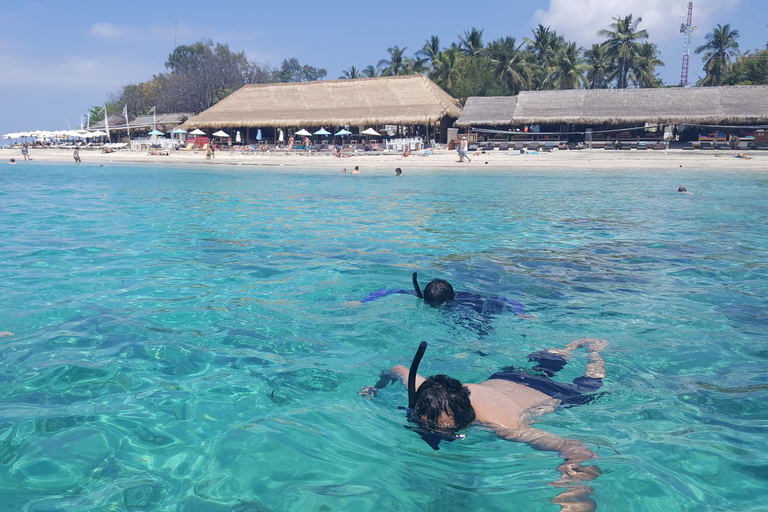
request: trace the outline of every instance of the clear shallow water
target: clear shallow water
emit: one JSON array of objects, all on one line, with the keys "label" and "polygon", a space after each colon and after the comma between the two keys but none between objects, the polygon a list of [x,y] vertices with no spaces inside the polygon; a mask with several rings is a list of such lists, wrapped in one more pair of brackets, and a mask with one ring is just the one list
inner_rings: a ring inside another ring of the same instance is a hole
[{"label": "clear shallow water", "polygon": [[[525,366],[525,354],[587,336],[608,340],[606,394],[588,406],[564,409],[539,419],[538,428],[581,440],[600,453],[601,477],[592,483],[599,510],[760,510],[767,497],[768,374],[768,175],[727,172],[454,172],[406,171],[401,179],[384,172],[353,177],[330,170],[106,167],[24,164],[0,172],[0,329],[16,335],[0,339],[0,502],[10,510],[330,511],[335,510],[554,510],[556,455],[498,439],[491,432],[474,426],[465,439],[434,452],[404,426],[405,389],[389,387],[371,402],[355,393],[395,363],[407,364],[421,339],[431,344],[420,370],[477,381],[508,365]],[[517,299],[538,322],[503,313],[479,328],[476,319],[454,318],[400,294],[362,305],[347,304],[381,288],[409,287],[412,271],[418,271],[423,285],[434,277],[446,277],[458,290]],[[586,359],[581,354],[561,373],[563,381],[578,376]],[[681,182],[695,195],[673,192]]]}]

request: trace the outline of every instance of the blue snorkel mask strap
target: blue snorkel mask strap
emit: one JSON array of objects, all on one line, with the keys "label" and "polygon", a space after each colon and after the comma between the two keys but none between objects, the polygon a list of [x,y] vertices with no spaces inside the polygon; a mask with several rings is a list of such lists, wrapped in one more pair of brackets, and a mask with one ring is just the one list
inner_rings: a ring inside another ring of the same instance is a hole
[{"label": "blue snorkel mask strap", "polygon": [[[416,391],[415,382],[419,365],[427,347],[427,342],[422,341],[413,359],[409,370],[409,374],[407,386],[408,392],[408,407],[406,408],[408,421],[412,423],[416,423],[416,426],[407,425],[404,427],[417,432],[428,445],[435,450],[439,450],[439,443],[443,440],[449,442],[466,437],[462,434],[456,434],[430,429],[426,427],[413,416],[413,411],[416,401]],[[416,279],[416,272],[413,275],[414,284],[418,293],[420,293]]]}]

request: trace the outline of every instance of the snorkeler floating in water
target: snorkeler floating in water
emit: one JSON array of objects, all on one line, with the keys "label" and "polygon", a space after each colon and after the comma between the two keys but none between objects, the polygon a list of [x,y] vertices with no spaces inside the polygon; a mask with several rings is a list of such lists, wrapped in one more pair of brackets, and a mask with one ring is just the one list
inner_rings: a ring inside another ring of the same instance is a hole
[{"label": "snorkeler floating in water", "polygon": [[434,279],[426,285],[422,293],[417,280],[417,272],[412,274],[413,290],[395,289],[384,289],[373,292],[359,302],[368,303],[392,294],[400,294],[415,295],[431,306],[436,307],[444,306],[449,314],[455,316],[458,321],[481,334],[486,334],[493,330],[490,324],[492,316],[500,314],[508,308],[512,309],[516,316],[528,319],[535,319],[535,317],[526,314],[523,305],[516,301],[503,297],[491,298],[468,292],[455,292],[451,284],[442,279]]},{"label": "snorkeler floating in water", "polygon": [[[401,365],[385,371],[376,385],[363,387],[358,393],[363,397],[374,398],[378,390],[397,380],[407,383],[409,397],[408,420],[418,426],[412,428],[436,451],[441,440],[450,441],[466,437],[456,432],[469,426],[476,421],[494,430],[497,435],[507,440],[523,442],[537,450],[557,452],[564,462],[557,467],[562,477],[549,485],[566,489],[552,501],[568,511],[594,511],[597,504],[590,498],[591,490],[584,482],[597,478],[602,472],[596,465],[582,466],[581,463],[599,456],[579,441],[564,438],[530,427],[530,418],[552,411],[558,405],[576,405],[589,403],[595,396],[592,392],[599,390],[606,375],[605,362],[599,352],[608,345],[604,340],[584,338],[570,343],[565,348],[544,350],[527,355],[528,360],[538,363],[532,368],[545,376],[521,371],[506,371],[493,374],[488,380],[475,384],[465,384],[444,374],[425,378],[416,372],[427,345],[423,341],[409,369]],[[572,384],[558,382],[549,379],[565,366],[573,350],[585,347],[590,357],[584,375],[574,380]]]}]

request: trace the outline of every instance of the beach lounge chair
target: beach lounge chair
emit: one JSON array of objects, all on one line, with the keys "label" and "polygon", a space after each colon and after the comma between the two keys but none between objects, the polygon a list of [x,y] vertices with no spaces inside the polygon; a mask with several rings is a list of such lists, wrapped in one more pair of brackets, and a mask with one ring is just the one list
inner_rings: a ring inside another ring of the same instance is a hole
[{"label": "beach lounge chair", "polygon": [[514,150],[517,151],[521,151],[525,149],[525,145],[524,142],[520,141],[516,142],[515,141]]},{"label": "beach lounge chair", "polygon": [[548,152],[552,151],[553,147],[554,149],[554,143],[551,141],[547,141],[542,149],[542,150]]},{"label": "beach lounge chair", "polygon": [[508,151],[509,149],[509,143],[507,142],[501,142],[499,145],[499,150],[502,151]]},{"label": "beach lounge chair", "polygon": [[648,149],[648,144],[645,142],[641,142],[638,142],[637,147],[636,149],[640,150],[644,150]]},{"label": "beach lounge chair", "polygon": [[622,150],[630,150],[631,148],[632,143],[628,141],[621,141],[619,145],[619,149]]},{"label": "beach lounge chair", "polygon": [[435,139],[430,139],[430,143],[433,149],[442,149],[441,145],[436,142]]},{"label": "beach lounge chair", "polygon": [[609,150],[615,149],[613,141],[607,141],[604,146],[605,151],[611,149]]}]

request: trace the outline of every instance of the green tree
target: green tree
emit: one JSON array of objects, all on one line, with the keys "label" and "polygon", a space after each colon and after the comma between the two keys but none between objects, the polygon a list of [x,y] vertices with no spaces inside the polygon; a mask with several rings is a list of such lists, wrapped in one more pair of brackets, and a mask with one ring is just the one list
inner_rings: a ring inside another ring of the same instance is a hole
[{"label": "green tree", "polygon": [[398,75],[403,68],[404,53],[407,48],[406,46],[401,49],[397,46],[394,46],[387,49],[387,51],[390,55],[390,59],[383,59],[379,61],[378,66],[381,70],[380,76],[393,76]]},{"label": "green tree", "polygon": [[353,79],[360,78],[364,75],[354,66],[352,66],[348,69],[343,71],[342,76],[338,77],[341,79]]},{"label": "green tree", "polygon": [[704,53],[703,59],[706,76],[699,81],[699,85],[716,86],[720,84],[723,76],[727,74],[732,64],[731,57],[735,56],[739,54],[738,50],[739,46],[736,40],[740,35],[738,29],[731,30],[730,25],[726,24],[722,26],[718,24],[711,33],[706,34],[706,43],[696,48],[695,53],[699,54]]},{"label": "green tree", "polygon": [[631,14],[623,18],[619,16],[614,18],[615,22],[610,25],[611,30],[603,29],[599,31],[598,35],[608,38],[605,43],[608,54],[612,61],[612,65],[610,74],[611,79],[615,79],[617,88],[624,88],[628,87],[629,76],[634,58],[638,51],[639,42],[649,37],[646,30],[637,30],[638,25],[643,21],[641,17],[634,19]]},{"label": "green tree", "polygon": [[459,61],[463,58],[463,54],[458,47],[454,46],[439,53],[433,63],[433,69],[429,74],[430,79],[449,93],[452,94],[454,83],[459,79]]},{"label": "green tree", "polygon": [[403,59],[403,63],[402,68],[400,72],[401,75],[410,75],[421,74],[426,73],[429,69],[427,65],[426,66],[427,60],[426,58],[407,58]]},{"label": "green tree", "polygon": [[506,37],[494,41],[488,45],[487,51],[494,70],[494,78],[506,86],[508,90],[507,94],[516,94],[530,86],[531,80],[531,68],[528,58],[529,54],[521,49],[522,43],[518,45],[514,37]]},{"label": "green tree", "polygon": [[327,71],[322,68],[317,68],[307,65],[301,66],[297,58],[292,58],[283,60],[280,68],[274,73],[277,82],[305,82],[322,80],[327,75]]},{"label": "green tree", "polygon": [[248,60],[244,52],[232,52],[227,44],[215,44],[209,39],[189,45],[177,46],[169,56],[165,64],[172,77],[164,76],[156,77],[152,80],[157,83],[173,83],[174,90],[165,91],[172,99],[167,103],[181,106],[182,111],[199,112],[208,108],[252,80],[268,80],[272,76],[257,71],[264,71],[259,65]]},{"label": "green tree", "polygon": [[564,38],[549,28],[539,24],[536,29],[532,30],[533,38],[523,38],[527,45],[526,49],[533,58],[530,63],[531,69],[531,88],[538,90],[555,87],[554,82],[550,78],[557,66],[557,56],[563,51],[565,43]]},{"label": "green tree", "polygon": [[554,87],[560,89],[569,89],[587,87],[589,83],[585,75],[587,68],[583,63],[584,59],[581,56],[582,49],[574,42],[567,42],[553,57],[548,68],[549,72],[547,80],[551,82]]},{"label": "green tree", "polygon": [[611,64],[611,60],[607,53],[607,46],[600,44],[593,44],[591,49],[584,51],[586,70],[586,77],[590,88],[595,89],[604,89],[608,87],[609,79],[608,74]]},{"label": "green tree", "polygon": [[721,85],[768,85],[768,50],[759,50],[752,54],[748,52],[737,59],[732,66],[730,70],[722,79]]},{"label": "green tree", "polygon": [[459,41],[459,46],[464,52],[465,56],[475,56],[482,55],[483,47],[482,37],[484,30],[478,30],[474,27],[470,30],[465,30],[464,36],[458,35]]},{"label": "green tree", "polygon": [[369,65],[364,68],[362,72],[362,76],[370,78],[379,76],[379,75],[376,69],[373,65]]},{"label": "green tree", "polygon": [[422,49],[417,52],[417,56],[419,55],[428,59],[431,64],[435,64],[434,63],[441,51],[440,46],[439,37],[435,35],[431,35],[430,39],[426,40],[424,45]]},{"label": "green tree", "polygon": [[645,42],[639,45],[637,53],[633,61],[630,75],[634,84],[638,87],[643,88],[657,87],[662,85],[662,81],[656,76],[655,71],[656,66],[664,66],[664,63],[658,59],[660,52],[655,43],[649,42]]}]

